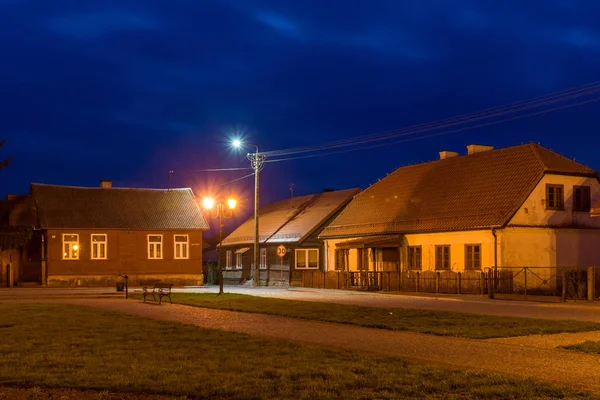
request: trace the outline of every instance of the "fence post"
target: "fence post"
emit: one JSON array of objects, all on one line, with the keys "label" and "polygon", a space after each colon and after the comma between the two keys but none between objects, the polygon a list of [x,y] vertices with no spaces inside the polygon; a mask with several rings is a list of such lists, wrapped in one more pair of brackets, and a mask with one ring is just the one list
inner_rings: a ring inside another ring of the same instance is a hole
[{"label": "fence post", "polygon": [[593,301],[594,299],[595,283],[595,274],[594,267],[588,267],[587,270],[587,300],[589,301]]},{"label": "fence post", "polygon": [[439,284],[440,276],[440,272],[438,272],[440,271],[436,272],[436,281],[435,286],[436,284],[436,294],[440,293],[439,292]]},{"label": "fence post", "polygon": [[494,273],[494,269],[490,268],[487,273],[487,280],[486,280],[488,285],[487,290],[488,288],[488,293],[489,299],[494,299],[494,279],[495,281]]},{"label": "fence post", "polygon": [[561,299],[563,303],[566,302],[567,294],[567,273],[566,268],[563,268],[562,271],[562,297]]},{"label": "fence post", "polygon": [[461,285],[462,283],[461,272],[457,272],[457,294],[461,294]]},{"label": "fence post", "polygon": [[524,292],[525,298],[526,301],[527,299],[527,267],[524,267],[524,286],[525,294]]},{"label": "fence post", "polygon": [[420,285],[420,273],[418,270],[416,273],[416,291],[418,294],[420,287],[419,287]]}]

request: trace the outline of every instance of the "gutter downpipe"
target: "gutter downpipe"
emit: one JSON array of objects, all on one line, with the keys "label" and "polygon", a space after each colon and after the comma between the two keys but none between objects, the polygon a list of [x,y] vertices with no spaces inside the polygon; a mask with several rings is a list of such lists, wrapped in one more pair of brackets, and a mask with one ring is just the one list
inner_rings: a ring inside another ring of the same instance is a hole
[{"label": "gutter downpipe", "polygon": [[492,271],[492,279],[490,279],[490,283],[488,292],[489,296],[490,299],[494,299],[495,285],[497,274],[497,237],[496,228],[492,226],[491,231],[491,232],[494,238],[494,265]]}]

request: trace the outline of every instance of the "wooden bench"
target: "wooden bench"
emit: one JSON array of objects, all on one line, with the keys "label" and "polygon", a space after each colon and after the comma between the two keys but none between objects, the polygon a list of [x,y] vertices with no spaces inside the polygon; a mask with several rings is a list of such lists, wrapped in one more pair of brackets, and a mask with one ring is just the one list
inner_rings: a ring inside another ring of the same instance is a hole
[{"label": "wooden bench", "polygon": [[174,284],[168,283],[157,283],[151,288],[147,287],[143,287],[143,294],[144,302],[146,301],[146,297],[150,295],[152,296],[154,301],[157,302],[156,296],[158,296],[158,304],[161,304],[162,300],[162,297],[168,297],[170,302],[172,303],[171,296],[171,289]]}]

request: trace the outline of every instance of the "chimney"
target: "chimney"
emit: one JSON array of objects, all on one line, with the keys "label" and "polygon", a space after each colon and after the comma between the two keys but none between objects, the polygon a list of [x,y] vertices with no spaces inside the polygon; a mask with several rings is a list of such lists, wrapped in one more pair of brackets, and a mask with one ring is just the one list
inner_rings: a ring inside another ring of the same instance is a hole
[{"label": "chimney", "polygon": [[458,152],[450,151],[440,151],[439,153],[440,159],[445,159],[459,156],[459,154]]},{"label": "chimney", "polygon": [[101,180],[100,183],[100,187],[103,188],[112,188],[112,180]]},{"label": "chimney", "polygon": [[469,144],[471,145],[467,145],[467,154],[469,155],[481,152],[493,150],[495,148],[492,146],[487,145]]}]

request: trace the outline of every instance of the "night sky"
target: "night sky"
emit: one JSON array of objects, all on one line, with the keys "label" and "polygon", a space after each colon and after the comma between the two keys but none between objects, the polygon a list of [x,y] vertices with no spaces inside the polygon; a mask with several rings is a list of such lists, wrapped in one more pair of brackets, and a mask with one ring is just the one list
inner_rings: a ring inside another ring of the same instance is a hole
[{"label": "night sky", "polygon": [[[199,197],[207,193],[238,196],[243,216],[251,211],[253,180],[248,178],[217,190],[218,185],[249,173],[245,170],[215,173],[195,172],[191,170],[250,166],[243,153],[231,150],[227,141],[238,136],[266,151],[345,139],[454,116],[600,80],[600,2],[568,0],[489,1],[479,0],[385,1],[99,0],[95,1],[23,0],[0,0],[0,132],[8,141],[0,151],[2,157],[15,155],[14,163],[1,172],[2,193],[27,193],[29,182],[97,186],[100,179],[112,179],[115,186],[142,187],[168,187],[169,170],[173,170],[173,186],[192,187]],[[436,159],[441,148],[465,152],[467,143],[480,143],[503,147],[534,141],[594,168],[600,170],[600,102],[489,127],[349,153],[268,164],[261,175],[261,203],[289,197],[289,184],[293,182],[296,196],[331,188],[367,187],[399,166]]]}]

